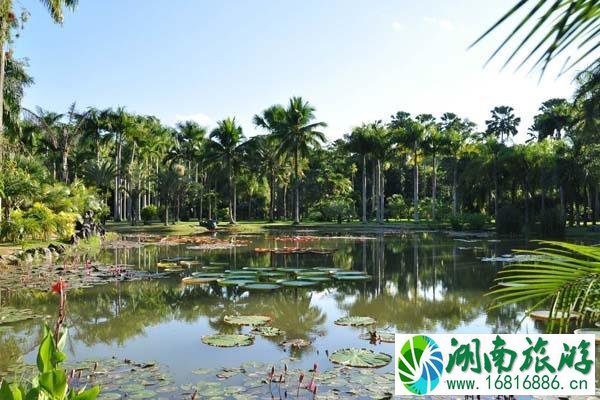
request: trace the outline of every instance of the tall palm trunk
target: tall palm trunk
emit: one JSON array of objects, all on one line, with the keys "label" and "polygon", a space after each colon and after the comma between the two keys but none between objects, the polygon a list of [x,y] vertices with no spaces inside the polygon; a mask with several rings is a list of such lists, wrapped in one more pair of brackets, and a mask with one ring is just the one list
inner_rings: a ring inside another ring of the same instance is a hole
[{"label": "tall palm trunk", "polygon": [[381,201],[381,195],[382,191],[381,184],[382,186],[381,173],[381,161],[378,159],[376,163],[376,203],[377,207],[376,212],[376,220],[378,224],[383,222],[382,216]]},{"label": "tall palm trunk", "polygon": [[275,175],[273,170],[271,168],[270,175],[270,194],[269,215],[269,222],[273,222],[274,220],[275,198],[276,191],[275,182]]},{"label": "tall palm trunk", "polygon": [[67,150],[66,148],[61,150],[62,170],[62,180],[66,183],[70,182],[69,181],[68,159],[68,148]]},{"label": "tall palm trunk", "polygon": [[234,200],[235,192],[234,194],[233,176],[233,172],[231,164],[231,162],[229,162],[228,172],[229,190],[229,221],[230,225],[235,223],[234,210]]},{"label": "tall palm trunk", "polygon": [[436,219],[436,214],[437,182],[437,176],[436,171],[437,173],[436,157],[435,153],[433,153],[432,158],[432,164],[433,169],[432,174],[432,220],[435,221]]},{"label": "tall palm trunk", "polygon": [[414,160],[413,171],[413,216],[414,222],[419,222],[419,177],[417,155],[417,145],[416,140],[413,146],[413,156]]},{"label": "tall palm trunk", "polygon": [[383,223],[385,219],[385,177],[380,165],[379,172],[379,182],[380,180],[379,189],[379,207],[380,219],[380,223]]},{"label": "tall palm trunk", "polygon": [[459,160],[455,159],[453,170],[452,196],[452,212],[453,216],[457,216],[458,206],[458,192],[457,194],[458,188],[457,189],[458,180],[458,166],[457,168],[458,161]]},{"label": "tall palm trunk", "polygon": [[293,220],[293,224],[297,225],[300,223],[299,212],[299,154],[299,150],[297,145],[294,152],[294,181],[295,179],[294,188],[294,193]]},{"label": "tall palm trunk", "polygon": [[362,221],[363,223],[367,223],[367,186],[366,167],[367,158],[366,160],[366,154],[363,154],[362,173]]},{"label": "tall palm trunk", "polygon": [[115,222],[120,222],[122,217],[121,210],[121,198],[120,194],[121,174],[121,163],[122,145],[122,141],[121,134],[119,134],[118,137],[116,160],[115,161],[117,171],[115,179],[114,198],[114,218]]}]

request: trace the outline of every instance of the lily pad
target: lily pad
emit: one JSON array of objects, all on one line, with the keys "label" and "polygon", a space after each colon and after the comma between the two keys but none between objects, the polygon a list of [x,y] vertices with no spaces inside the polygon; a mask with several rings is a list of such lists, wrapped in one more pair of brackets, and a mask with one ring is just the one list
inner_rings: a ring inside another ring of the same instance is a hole
[{"label": "lily pad", "polygon": [[343,275],[336,274],[335,276],[334,274],[334,279],[342,281],[368,281],[372,279],[373,278],[369,275],[362,275],[357,274]]},{"label": "lily pad", "polygon": [[279,271],[287,273],[297,273],[303,271],[303,269],[297,268],[277,268],[276,271]]},{"label": "lily pad", "polygon": [[332,280],[331,278],[327,277],[308,277],[300,276],[297,278],[304,280],[318,283],[322,283],[331,282]]},{"label": "lily pad", "polygon": [[303,339],[300,338],[296,339],[289,339],[284,341],[279,344],[284,347],[299,348],[307,347],[311,345],[310,341]]},{"label": "lily pad", "polygon": [[204,278],[222,278],[223,276],[223,274],[219,273],[214,273],[216,272],[211,273],[205,272],[195,272],[191,274],[193,277]]},{"label": "lily pad", "polygon": [[254,344],[254,337],[250,335],[242,334],[216,334],[212,335],[202,337],[202,343],[212,346],[219,347],[233,347],[248,346]]},{"label": "lily pad", "polygon": [[190,277],[186,277],[182,279],[182,283],[186,285],[197,285],[211,283],[215,282],[220,278],[214,277],[196,277],[192,276]]},{"label": "lily pad", "polygon": [[251,333],[262,336],[269,337],[281,336],[285,334],[285,332],[278,328],[267,326],[258,326],[253,329],[252,329]]},{"label": "lily pad", "polygon": [[335,321],[334,320],[334,324],[344,326],[367,326],[376,324],[376,320],[370,317],[356,316],[346,316],[348,317],[343,317]]},{"label": "lily pad", "polygon": [[221,279],[216,282],[221,286],[241,286],[245,284],[252,283],[258,283],[253,279],[233,278],[229,279]]},{"label": "lily pad", "polygon": [[[391,332],[380,331],[376,331],[378,332],[375,332],[375,340],[379,342],[388,343],[395,343],[395,334]],[[369,340],[373,339],[371,332],[367,332],[360,335],[359,338],[365,340]]]},{"label": "lily pad", "polygon": [[275,290],[281,288],[281,286],[277,284],[271,283],[259,283],[252,282],[250,283],[246,283],[242,285],[241,285],[244,289],[262,291],[266,291]]},{"label": "lily pad", "polygon": [[255,315],[237,315],[233,316],[224,316],[224,322],[230,324],[236,325],[253,326],[265,325],[271,321],[271,318],[267,316]]},{"label": "lily pad", "polygon": [[316,282],[309,281],[305,280],[287,280],[289,281],[284,281],[279,283],[283,286],[290,287],[305,287],[312,286],[316,285]]},{"label": "lily pad", "polygon": [[319,271],[308,271],[304,270],[298,273],[298,278],[300,278],[300,276],[305,277],[324,277],[328,275],[328,273],[327,272]]},{"label": "lily pad", "polygon": [[350,367],[365,368],[379,368],[388,365],[392,359],[392,358],[389,354],[373,352],[372,350],[356,348],[340,349],[329,356],[331,362]]},{"label": "lily pad", "polygon": [[[544,320],[542,321],[550,320],[550,311],[546,310],[538,310],[536,311],[532,311],[529,315],[529,317],[535,320]],[[572,319],[577,319],[579,314],[571,313],[568,315],[564,315],[565,318]],[[558,314],[553,316],[552,319],[558,320],[564,316],[560,313]]]},{"label": "lily pad", "polygon": [[7,306],[2,306],[0,309],[0,325],[5,324],[9,324],[32,319],[41,318],[34,314],[31,310],[27,309],[18,309],[13,307]]}]

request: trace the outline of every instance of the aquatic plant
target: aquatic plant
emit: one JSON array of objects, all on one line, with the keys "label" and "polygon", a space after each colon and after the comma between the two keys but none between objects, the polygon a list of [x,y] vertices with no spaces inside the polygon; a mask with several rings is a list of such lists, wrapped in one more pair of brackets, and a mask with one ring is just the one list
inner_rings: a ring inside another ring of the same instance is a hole
[{"label": "aquatic plant", "polygon": [[53,333],[46,324],[43,330],[43,339],[39,346],[36,365],[38,369],[38,376],[28,382],[13,383],[3,380],[0,386],[0,398],[4,400],[19,400],[23,399],[34,400],[95,400],[100,392],[99,386],[95,386],[89,389],[84,388],[77,390],[69,387],[69,377],[61,364],[66,360],[66,355],[63,350],[66,343],[67,331],[63,326],[66,310],[66,283],[61,279],[51,286],[51,291],[59,295],[58,317]]}]

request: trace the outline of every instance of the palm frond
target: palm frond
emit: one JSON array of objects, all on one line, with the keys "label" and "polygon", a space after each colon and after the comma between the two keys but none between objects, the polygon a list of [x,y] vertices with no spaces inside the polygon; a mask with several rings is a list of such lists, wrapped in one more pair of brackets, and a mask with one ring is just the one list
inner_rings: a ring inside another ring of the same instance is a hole
[{"label": "palm frond", "polygon": [[488,295],[494,299],[492,309],[515,303],[524,303],[530,301],[536,301],[535,307],[545,304],[551,309],[549,331],[558,325],[559,330],[563,331],[567,328],[570,316],[574,313],[581,315],[580,322],[587,309],[596,310],[600,308],[600,247],[560,242],[540,242],[544,247],[533,250],[518,251],[521,255],[525,256],[522,261],[511,265],[501,271],[496,280],[496,285]]},{"label": "palm frond", "polygon": [[600,0],[520,0],[490,28],[479,37],[470,47],[479,43],[511,18],[531,4],[532,6],[486,61],[486,65],[493,59],[514,40],[518,34],[523,33],[523,37],[517,44],[506,60],[503,67],[511,63],[517,55],[522,53],[527,45],[533,41],[537,41],[525,55],[517,68],[518,69],[534,58],[531,69],[541,67],[541,77],[549,64],[568,49],[572,49],[572,53],[567,59],[561,73],[568,71],[586,60],[590,60],[584,68],[588,70],[600,63],[600,56],[597,55],[598,45],[597,40],[600,35]]}]

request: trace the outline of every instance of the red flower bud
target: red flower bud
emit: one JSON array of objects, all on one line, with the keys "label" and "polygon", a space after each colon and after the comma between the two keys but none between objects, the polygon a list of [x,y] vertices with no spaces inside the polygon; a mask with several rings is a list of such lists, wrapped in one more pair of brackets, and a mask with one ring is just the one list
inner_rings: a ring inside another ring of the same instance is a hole
[{"label": "red flower bud", "polygon": [[61,277],[60,280],[52,285],[51,287],[51,291],[55,293],[61,294],[68,286],[68,285]]},{"label": "red flower bud", "polygon": [[304,373],[300,373],[299,378],[299,383],[302,383],[304,379]]}]

